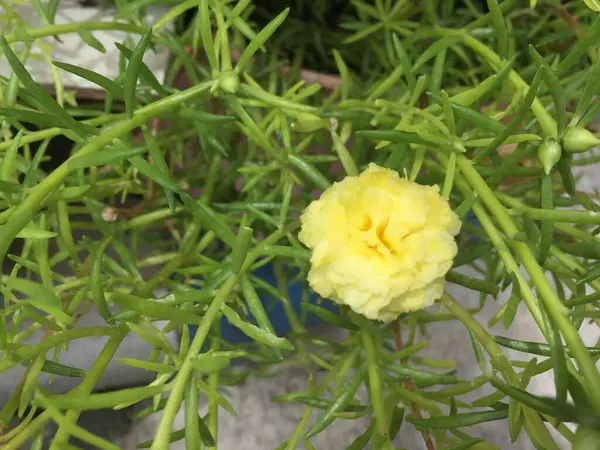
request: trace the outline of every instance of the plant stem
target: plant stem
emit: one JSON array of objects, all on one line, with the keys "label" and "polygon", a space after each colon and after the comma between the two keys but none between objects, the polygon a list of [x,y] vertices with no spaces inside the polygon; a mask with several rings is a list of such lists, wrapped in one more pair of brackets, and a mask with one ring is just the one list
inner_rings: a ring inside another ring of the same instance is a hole
[{"label": "plant stem", "polygon": [[[92,392],[98,381],[108,366],[122,342],[129,333],[128,327],[122,327],[117,334],[113,336],[109,339],[84,379],[72,392],[82,395],[88,395]],[[76,410],[68,410],[64,417],[64,422],[57,431],[52,443],[51,450],[60,448],[62,444],[67,444],[71,433],[69,425],[76,423],[82,411]]]},{"label": "plant stem", "polygon": [[132,118],[114,125],[99,135],[93,138],[74,155],[58,167],[36,186],[18,207],[14,209],[10,219],[0,230],[0,261],[3,261],[13,240],[20,231],[32,220],[48,197],[59,188],[71,171],[69,164],[72,159],[101,150],[106,145],[137,127],[143,124],[152,118],[165,113],[177,107],[182,103],[208,91],[212,83],[208,82],[171,95],[139,109]]},{"label": "plant stem", "polygon": [[[393,322],[394,338],[397,351],[401,351],[404,347],[401,333],[400,324],[400,319],[398,318]],[[427,450],[435,450],[435,447],[431,439],[429,431],[426,429],[422,429],[421,432],[427,448]],[[414,401],[412,401],[412,409],[416,419],[421,421],[422,417],[419,405]],[[412,380],[409,378],[404,381],[404,383],[406,388],[411,392],[416,393],[416,389]]]},{"label": "plant stem", "polygon": [[162,418],[158,428],[152,445],[151,450],[164,450],[168,449],[170,435],[172,431],[172,427],[174,419],[180,407],[183,398],[185,387],[192,370],[191,359],[199,354],[210,329],[217,318],[222,306],[233,290],[239,279],[237,275],[231,277],[222,285],[205,314],[197,330],[194,338],[186,356],[176,376],[172,390],[164,410]]},{"label": "plant stem", "polygon": [[[479,222],[504,263],[508,271],[514,273],[519,284],[522,298],[545,338],[548,339],[544,321],[538,304],[538,300],[526,279],[520,269],[519,265],[513,256],[508,247],[504,237],[496,227],[489,215],[479,202],[475,202],[472,209]],[[459,189],[466,198],[474,194],[462,178],[455,183]],[[576,370],[570,359],[567,362],[568,367],[574,377],[581,381],[579,374]],[[513,202],[518,202],[518,200],[504,194],[498,193],[498,197]],[[446,160],[442,154],[437,157],[443,162]],[[555,247],[551,247],[552,252]]]},{"label": "plant stem", "polygon": [[[145,283],[140,292],[139,295],[143,297],[148,296],[163,282],[164,278],[168,277],[185,263],[189,257],[194,251],[199,253],[212,243],[216,237],[212,231],[206,232],[201,241],[196,245],[199,236],[202,229],[202,225],[198,219],[194,219],[188,226],[184,236],[179,254],[165,265],[161,269],[158,273]],[[204,191],[200,201],[204,203],[209,203],[216,181],[216,176],[209,175],[204,186]],[[215,169],[221,158],[215,157],[211,165],[210,173],[216,173]]]},{"label": "plant stem", "polygon": [[473,333],[486,351],[495,362],[495,366],[499,369],[503,376],[512,384],[518,384],[518,380],[513,368],[500,347],[489,334],[473,317],[468,311],[453,298],[449,294],[445,293],[441,301],[459,321]]},{"label": "plant stem", "polygon": [[[109,30],[129,32],[143,34],[148,30],[144,27],[126,23],[112,22],[79,22],[51,25],[35,28],[28,28],[24,30],[23,36],[32,37],[35,39],[52,36],[57,36],[61,34],[76,33],[82,30],[90,32],[91,31],[100,30],[111,31]],[[7,43],[19,42],[21,40],[14,32],[6,36]]]},{"label": "plant stem", "polygon": [[25,429],[6,444],[0,447],[0,450],[17,450],[21,448],[29,438],[31,438],[45,423],[51,419],[51,414],[47,411],[41,412],[41,414],[31,421]]},{"label": "plant stem", "polygon": [[[217,401],[217,397],[219,388],[219,371],[209,375],[209,410],[208,408],[209,420],[208,426],[215,442],[215,447],[209,447],[209,450],[216,450],[218,441],[218,426],[219,422],[218,417],[218,412],[219,406]],[[219,351],[221,337],[220,336],[220,321],[217,320],[213,322],[215,330],[212,346],[213,351]]]},{"label": "plant stem", "polygon": [[[541,127],[546,136],[556,136],[557,132],[557,123],[548,112],[539,99],[535,98],[531,106],[532,110],[536,116]],[[476,39],[469,35],[464,35],[466,44],[485,58],[488,62],[495,70],[499,71],[502,67],[503,60],[488,47]],[[530,87],[528,85],[516,71],[511,71],[507,77],[516,89],[526,89]]]},{"label": "plant stem", "polygon": [[173,383],[173,388],[166,405],[152,445],[151,450],[164,450],[168,449],[170,435],[172,431],[173,422],[182,402],[185,388],[192,369],[191,360],[199,354],[210,329],[217,318],[223,304],[231,294],[241,276],[246,273],[257,258],[261,256],[265,246],[273,244],[300,225],[298,220],[275,232],[263,240],[248,254],[245,262],[239,274],[231,277],[221,286],[203,317],[190,347]]},{"label": "plant stem", "polygon": [[[503,235],[497,228],[490,216],[477,200],[473,205],[472,209],[480,224],[504,263],[508,271],[514,273],[518,280],[522,297],[536,323],[546,337],[546,330],[537,299],[510,250]],[[455,182],[455,184],[466,199],[473,195],[472,190],[461,176]],[[436,168],[431,161],[425,161],[429,167]],[[443,155],[438,155],[440,161],[445,162]],[[443,171],[443,167],[438,169]]]},{"label": "plant stem", "polygon": [[20,423],[9,431],[5,433],[5,429],[0,430],[0,445],[10,441],[14,437],[19,435],[26,427],[28,427],[37,411],[37,407],[31,407],[26,417],[24,417]]},{"label": "plant stem", "polygon": [[535,208],[523,206],[514,210],[515,213],[525,215],[534,220],[569,223],[574,224],[583,224],[600,225],[600,212],[590,211],[566,210],[554,210]]},{"label": "plant stem", "polygon": [[[466,45],[470,47],[485,59],[495,71],[500,71],[504,62],[502,58],[493,51],[487,46],[472,36],[461,30],[447,29],[440,28],[435,31],[435,34],[446,36],[462,36]],[[557,132],[557,126],[556,122],[548,112],[539,99],[535,98],[532,104],[531,108],[536,116],[543,131],[546,136],[556,136]],[[508,75],[508,79],[516,89],[527,89],[529,86],[516,71],[512,70]]]},{"label": "plant stem", "polygon": [[484,230],[492,242],[498,254],[504,263],[508,271],[514,273],[518,280],[522,297],[536,323],[544,335],[546,335],[545,327],[537,299],[520,269],[518,264],[507,245],[501,233],[494,224],[491,218],[479,203],[473,204],[473,211]]},{"label": "plant stem", "polygon": [[[441,301],[475,336],[495,363],[494,365],[502,374],[506,381],[513,385],[518,386],[519,381],[518,377],[509,361],[504,354],[502,350],[487,331],[478,323],[468,311],[453,298],[449,294],[445,293]],[[549,450],[559,450],[556,444],[543,423],[538,412],[528,407],[523,407],[524,421],[525,428],[533,443],[538,443],[535,448],[543,448]]]},{"label": "plant stem", "polygon": [[[314,408],[311,406],[307,406],[300,420],[297,425],[295,430],[288,442],[285,450],[295,450],[298,442],[302,436],[307,423],[310,419]],[[324,380],[314,392],[314,397],[320,397],[328,387],[330,383],[342,368],[345,362],[346,358],[340,357],[339,361],[333,369],[329,371]],[[359,347],[355,347],[350,354],[350,358],[355,359],[361,349]]]},{"label": "plant stem", "polygon": [[[521,287],[521,293],[524,300],[545,337],[547,332],[537,303],[537,299],[528,283],[524,278],[516,261],[508,248],[504,239],[485,210],[479,203],[475,202],[473,211],[504,262],[508,270],[512,270],[516,275]],[[489,334],[472,316],[469,311],[458,304],[452,299],[456,305],[451,311],[466,326],[473,332],[493,359],[496,358],[496,365],[500,370],[507,381],[514,385],[518,385],[517,375],[496,344],[487,341],[493,340]],[[557,449],[556,444],[541,421],[538,413],[528,408],[523,408],[525,422],[524,426],[532,441],[540,443],[539,448],[550,448]],[[461,177],[456,184],[466,199],[474,194]],[[445,162],[447,158],[443,155],[439,155],[440,162]],[[568,370],[575,370],[570,366]]]},{"label": "plant stem", "polygon": [[378,349],[374,342],[377,335],[373,336],[367,328],[363,327],[361,331],[362,343],[366,354],[368,366],[368,386],[373,414],[375,417],[376,428],[380,435],[384,437],[389,441],[388,430],[388,422],[384,405],[382,389],[378,363]]},{"label": "plant stem", "polygon": [[[514,242],[513,246],[529,274],[549,314],[558,327],[579,365],[591,403],[595,410],[600,412],[600,376],[576,329],[569,320],[564,306],[546,278],[543,270],[538,263],[531,249],[527,244],[520,242]],[[457,159],[457,163],[463,175],[491,212],[509,238],[517,234],[518,230],[511,218],[498,199],[468,159],[461,155]]]},{"label": "plant stem", "polygon": [[[550,254],[554,256],[566,267],[575,273],[586,273],[587,271],[584,267],[571,257],[553,245],[550,250]],[[591,240],[598,241],[598,239],[590,233],[571,226],[565,225],[561,226],[557,224],[557,228],[565,233],[586,241]],[[508,206],[518,209],[522,208],[526,208],[526,205],[520,200],[502,193],[497,193],[499,200]],[[590,286],[597,291],[600,291],[600,281],[595,280],[588,282]],[[551,213],[557,211],[547,211]]]},{"label": "plant stem", "polygon": [[[22,146],[35,142],[55,137],[64,134],[64,129],[53,127],[34,132],[30,132],[21,137],[19,144]],[[82,121],[82,123],[92,126],[102,126],[126,118],[126,114],[114,114],[110,115],[102,116]],[[0,150],[5,150],[11,146],[13,140],[8,140],[0,143]]]}]

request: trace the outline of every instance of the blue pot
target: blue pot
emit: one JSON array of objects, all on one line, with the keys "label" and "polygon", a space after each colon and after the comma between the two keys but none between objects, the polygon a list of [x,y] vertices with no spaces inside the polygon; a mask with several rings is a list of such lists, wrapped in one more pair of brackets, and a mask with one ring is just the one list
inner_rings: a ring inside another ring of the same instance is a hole
[{"label": "blue pot", "polygon": [[[466,222],[468,222],[476,227],[480,227],[481,226],[479,221],[476,217],[474,213],[470,210],[467,214],[464,220]],[[467,234],[467,242],[479,242],[480,240],[479,236],[475,234],[467,233],[463,231],[461,231],[462,236],[463,235]]]},{"label": "blue pot", "polygon": [[[280,301],[267,294],[262,294],[260,298],[263,305],[276,334],[281,337],[292,330],[291,325]],[[302,325],[309,327],[324,324],[325,321],[311,312],[306,313],[302,311],[302,296],[306,285],[300,280],[288,283],[288,298],[298,317],[306,317]],[[232,326],[223,315],[220,320],[221,332],[221,338],[226,341],[233,343],[251,342],[251,339],[238,329]],[[269,263],[262,266],[253,272],[254,276],[259,278],[268,283],[273,287],[277,286],[274,264]],[[309,303],[318,305],[335,313],[339,313],[339,307],[333,302],[329,300],[319,300],[319,296],[309,289]],[[243,318],[256,326],[256,323],[251,316]],[[195,334],[197,327],[190,327],[191,337]],[[289,278],[296,280],[298,272],[296,272]]]},{"label": "blue pot", "polygon": [[[278,336],[282,336],[291,331],[292,329],[281,302],[270,295],[264,293],[260,297],[274,330]],[[221,319],[221,335],[222,339],[232,343],[251,342],[250,338],[229,323],[223,315]],[[306,285],[299,280],[288,284],[288,298],[298,317],[303,317],[303,312],[301,307],[303,291]],[[274,264],[270,263],[262,266],[254,271],[253,275],[267,282],[273,287],[277,286]],[[338,305],[332,301],[327,299],[320,300],[318,295],[309,289],[309,303],[318,305],[336,313],[340,312]],[[305,316],[304,326],[309,327],[324,324],[324,320],[309,311]],[[479,227],[479,222],[471,210],[465,220]],[[479,236],[467,234],[467,242],[479,241]],[[190,327],[191,337],[194,335],[197,327]],[[298,272],[292,274],[291,279],[296,279]],[[244,318],[256,325],[255,321],[250,318]]]}]

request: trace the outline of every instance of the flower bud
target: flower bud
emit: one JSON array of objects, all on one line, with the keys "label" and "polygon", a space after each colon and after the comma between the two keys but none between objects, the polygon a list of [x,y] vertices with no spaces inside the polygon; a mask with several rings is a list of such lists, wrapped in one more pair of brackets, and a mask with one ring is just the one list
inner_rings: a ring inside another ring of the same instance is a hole
[{"label": "flower bud", "polygon": [[599,12],[600,12],[600,4],[598,1],[594,0],[584,0],[584,2],[587,6],[589,8],[594,11]]},{"label": "flower bud", "polygon": [[297,132],[304,133],[308,133],[316,131],[322,129],[327,129],[329,126],[329,121],[312,114],[308,113],[300,113],[292,124],[292,129]]},{"label": "flower bud", "polygon": [[452,142],[451,146],[454,151],[458,153],[464,153],[467,151],[463,143],[458,139],[454,139]]},{"label": "flower bud", "polygon": [[219,86],[223,91],[229,94],[236,94],[240,87],[240,82],[238,74],[234,70],[229,70],[221,73],[218,78]]},{"label": "flower bud", "polygon": [[538,146],[537,151],[537,157],[539,162],[543,168],[546,174],[549,174],[552,169],[560,159],[562,154],[562,149],[559,143],[555,139],[551,138],[547,138]]},{"label": "flower bud", "polygon": [[578,153],[585,152],[595,146],[600,144],[600,140],[592,133],[588,130],[583,128],[568,128],[563,137],[563,146],[565,151],[571,153]]}]

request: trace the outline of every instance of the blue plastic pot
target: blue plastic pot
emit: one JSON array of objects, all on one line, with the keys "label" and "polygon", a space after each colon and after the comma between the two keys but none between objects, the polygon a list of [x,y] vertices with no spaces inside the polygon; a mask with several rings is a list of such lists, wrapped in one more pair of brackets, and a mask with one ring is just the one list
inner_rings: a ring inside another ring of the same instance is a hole
[{"label": "blue plastic pot", "polygon": [[[260,298],[276,334],[281,337],[292,330],[292,328],[281,302],[270,295],[262,294]],[[249,342],[252,340],[238,329],[232,326],[223,315],[220,322],[221,330],[221,338],[226,341],[233,343]],[[294,281],[288,285],[288,298],[298,317],[302,317],[302,310],[301,306],[303,290],[305,289],[305,284],[300,281]],[[273,264],[266,264],[254,271],[253,275],[276,287],[277,285],[275,271]],[[309,302],[312,304],[318,304],[322,307],[339,314],[339,308],[335,303],[329,300],[319,300],[318,295],[309,290]],[[324,324],[324,320],[310,312],[308,312],[304,321],[304,326],[309,327]],[[190,327],[191,337],[195,334],[197,327]],[[243,318],[256,325],[251,316]],[[295,272],[291,278],[292,280],[297,274]]]},{"label": "blue plastic pot", "polygon": [[[264,294],[260,297],[262,302],[276,334],[281,337],[292,330],[291,324],[290,324],[280,301],[269,295]],[[224,316],[221,319],[221,335],[222,339],[232,343],[250,342],[251,340],[243,333],[238,329],[232,326]],[[300,281],[295,281],[288,285],[288,298],[298,317],[302,317],[301,307],[303,290],[305,285]],[[253,275],[267,282],[275,288],[277,285],[275,272],[273,264],[265,264],[256,270]],[[326,299],[319,301],[318,295],[309,290],[309,302],[312,304],[317,304],[335,313],[339,313],[339,307],[332,301]],[[304,322],[304,326],[309,327],[324,324],[325,321],[309,311]],[[479,227],[479,222],[471,210],[464,219]],[[467,234],[467,242],[479,241],[479,237],[476,235]],[[190,327],[192,338],[195,333],[197,327]],[[291,279],[295,278],[298,273],[294,273]],[[249,318],[244,318],[254,324]]]},{"label": "blue plastic pot", "polygon": [[[474,213],[471,211],[469,211],[466,216],[465,221],[477,227],[481,226],[479,221],[476,217]],[[461,232],[461,234],[467,234],[467,241],[470,242],[476,242],[480,241],[480,237],[478,235],[474,234]]]}]

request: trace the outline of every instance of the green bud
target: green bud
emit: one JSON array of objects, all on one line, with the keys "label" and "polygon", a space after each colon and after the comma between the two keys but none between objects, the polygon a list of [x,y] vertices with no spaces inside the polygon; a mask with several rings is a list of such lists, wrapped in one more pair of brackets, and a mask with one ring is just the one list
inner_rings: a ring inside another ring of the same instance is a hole
[{"label": "green bud", "polygon": [[218,83],[219,81],[219,87],[225,92],[231,94],[236,94],[240,87],[240,82],[238,74],[234,70],[229,70],[223,72],[219,74]]},{"label": "green bud", "polygon": [[600,12],[600,2],[597,1],[599,0],[584,0],[584,2],[588,7],[589,8],[593,10],[593,11]]},{"label": "green bud", "polygon": [[454,139],[452,142],[451,146],[454,151],[458,153],[464,153],[467,151],[463,143],[458,139]]},{"label": "green bud", "polygon": [[572,448],[574,450],[600,450],[600,432],[594,429],[586,428],[579,426],[576,432]]},{"label": "green bud", "polygon": [[585,152],[595,146],[600,144],[600,140],[592,133],[588,130],[583,128],[568,128],[563,137],[563,146],[565,151],[571,153],[578,153]]},{"label": "green bud", "polygon": [[555,139],[551,138],[547,138],[538,146],[537,151],[537,157],[539,162],[543,168],[546,174],[549,174],[554,166],[557,164],[561,157],[562,153],[562,149],[559,143]]},{"label": "green bud", "polygon": [[329,121],[312,114],[308,113],[299,113],[292,125],[292,129],[297,132],[304,133],[308,133],[316,131],[322,129],[327,129],[329,126]]}]

